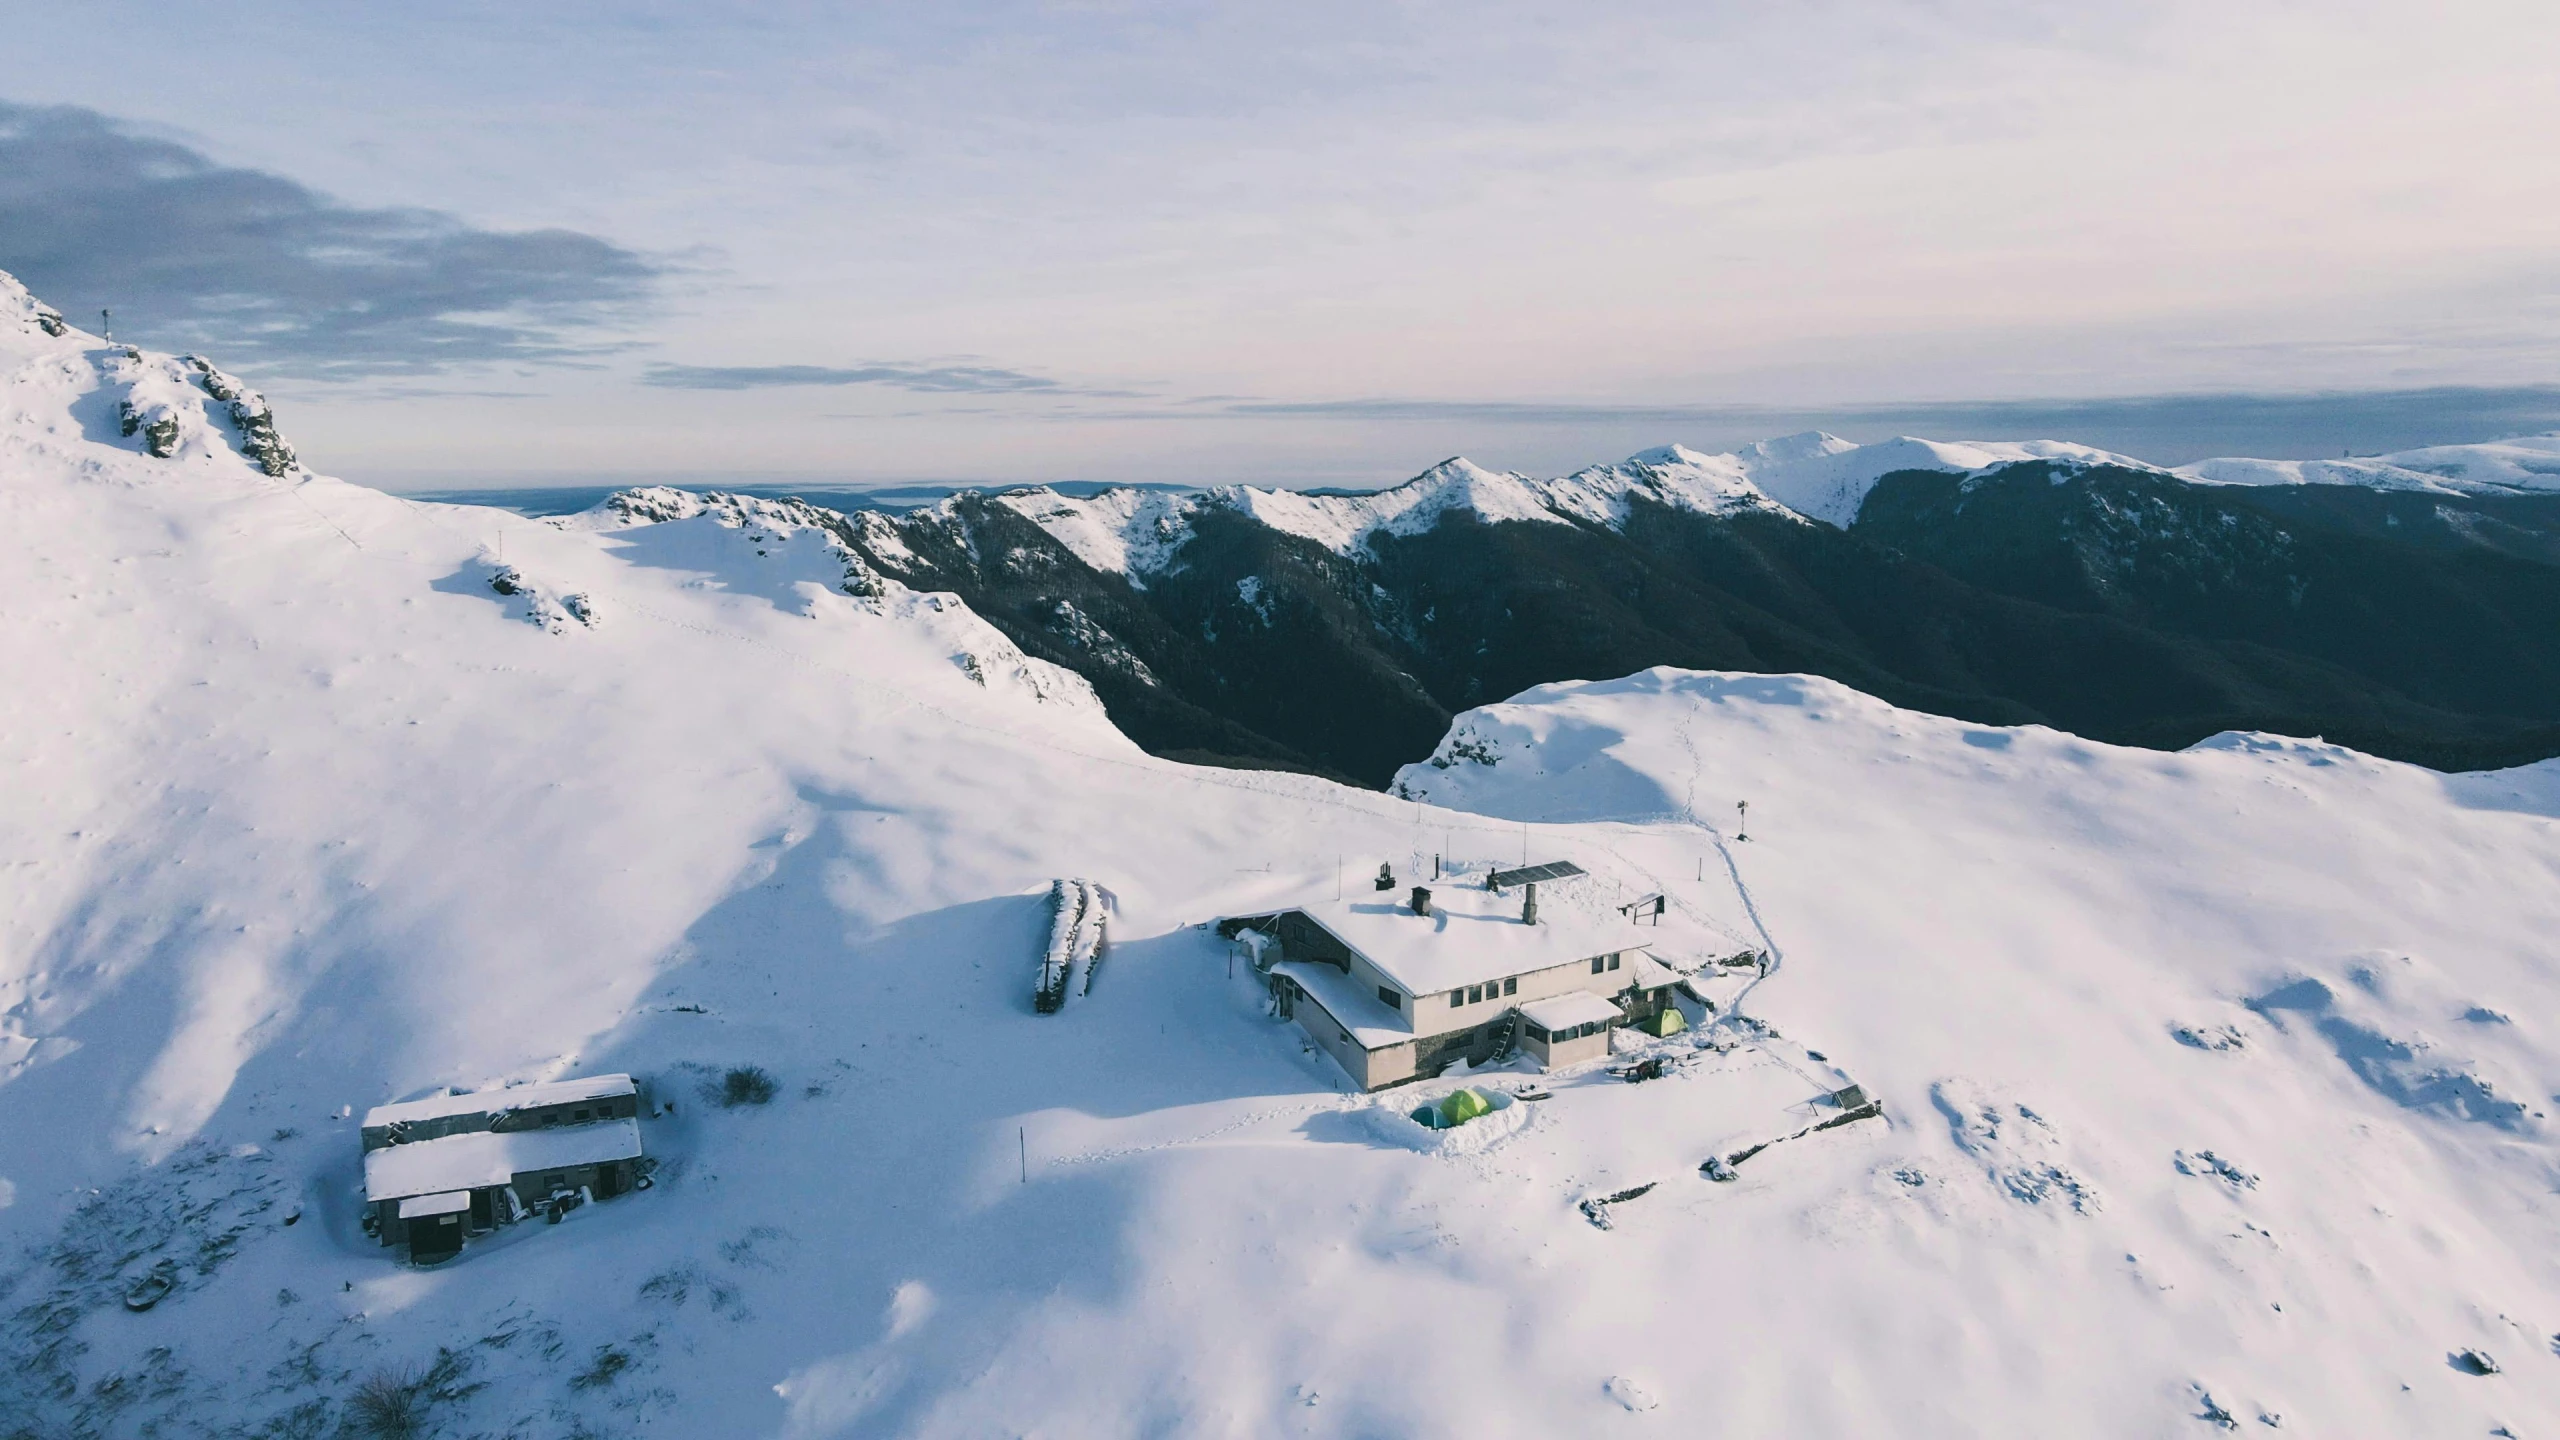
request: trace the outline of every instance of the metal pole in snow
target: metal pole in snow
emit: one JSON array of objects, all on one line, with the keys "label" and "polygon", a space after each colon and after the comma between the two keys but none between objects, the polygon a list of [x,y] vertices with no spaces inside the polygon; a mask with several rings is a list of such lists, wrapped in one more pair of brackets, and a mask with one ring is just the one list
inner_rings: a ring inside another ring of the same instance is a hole
[{"label": "metal pole in snow", "polygon": [[1027,1127],[1018,1127],[1018,1143],[1020,1151],[1021,1175],[1021,1183],[1027,1186]]}]

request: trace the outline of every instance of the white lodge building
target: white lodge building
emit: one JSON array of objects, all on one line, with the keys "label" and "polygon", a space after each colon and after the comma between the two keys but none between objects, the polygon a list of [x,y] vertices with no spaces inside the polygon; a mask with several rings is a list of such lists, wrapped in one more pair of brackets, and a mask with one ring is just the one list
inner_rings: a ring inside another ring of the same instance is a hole
[{"label": "white lodge building", "polygon": [[[1386,892],[1227,920],[1219,929],[1246,941],[1268,982],[1278,1015],[1293,1019],[1357,1082],[1370,1091],[1439,1074],[1458,1059],[1481,1064],[1518,1046],[1548,1069],[1605,1056],[1610,1028],[1653,1021],[1669,1004],[1674,975],[1650,958],[1634,924],[1569,915],[1536,916],[1533,879],[1495,889],[1476,884],[1413,888],[1408,898]],[[1495,880],[1580,874],[1571,866],[1499,873]]]}]

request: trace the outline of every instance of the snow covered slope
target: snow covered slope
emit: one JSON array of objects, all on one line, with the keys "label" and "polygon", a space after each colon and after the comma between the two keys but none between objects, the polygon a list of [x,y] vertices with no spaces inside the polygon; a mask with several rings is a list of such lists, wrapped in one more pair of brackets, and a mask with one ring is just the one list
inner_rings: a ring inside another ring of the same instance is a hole
[{"label": "snow covered slope", "polygon": [[[2560,764],[2450,778],[2309,741],[2233,733],[2174,756],[2113,749],[2042,729],[2002,730],[1903,712],[1824,680],[1655,671],[1612,682],[1552,685],[1463,716],[1437,756],[1400,776],[1401,788],[1435,802],[1543,824],[1646,819],[1646,841],[1621,848],[1661,866],[1748,801],[1748,844],[1719,843],[1704,859],[1708,888],[1730,862],[1783,958],[1752,1009],[1880,1085],[1901,1125],[1869,1154],[1827,1153],[1769,1192],[1689,1205],[1661,1229],[1745,1318],[1708,1364],[1744,1433],[2187,1433],[2177,1418],[2219,1412],[2321,1434],[2532,1434],[2560,1420],[2560,1206],[2553,1202],[2560,1001]],[[1828,1350],[1878,1413],[1854,1418],[1850,1398],[1808,1399],[1818,1367],[1791,1347]],[[1930,1366],[1998,1380],[1965,1400],[1931,1382]],[[2508,1369],[2475,1379],[2460,1353],[2476,1345]],[[1927,1398],[1899,1421],[1880,1415],[1893,1392]]]},{"label": "snow covered slope", "polygon": [[[1472,711],[1406,783],[1431,801],[1148,759],[1110,729],[1074,678],[1021,658],[963,608],[864,571],[821,512],[663,491],[563,525],[399,500],[251,458],[238,422],[170,389],[184,444],[160,459],[116,420],[134,361],[10,295],[0,313],[0,987],[0,1433],[332,1435],[369,1379],[413,1397],[442,1434],[747,1435],[2207,1434],[2218,1414],[2310,1433],[2534,1434],[2560,1426],[2551,1133],[2560,768],[2454,778],[2262,736],[2169,756],[1914,716],[1815,680],[1653,672]],[[1658,952],[1689,965],[1748,946],[1779,957],[1742,1008],[1658,1084],[1561,1076],[1552,1097],[1435,1137],[1401,1116],[1462,1077],[1374,1098],[1347,1094],[1202,923],[1438,855],[1470,863],[1570,857],[1593,872],[1548,901],[1594,914],[1647,889],[1672,896]],[[606,1071],[635,1073],[675,1110],[642,1125],[662,1183],[412,1271],[356,1233],[354,1109],[433,1090]],[[1054,1016],[1029,1003],[1056,876],[1088,877],[1117,904],[1095,985]],[[1852,1078],[1883,1099],[1886,1117],[1783,1142],[1712,1183],[1696,1167],[1833,1114],[1817,1097]],[[724,1071],[753,1064],[779,1080],[770,1104],[715,1105]],[[164,1258],[177,1288],[143,1315],[118,1297]],[[1581,1204],[1653,1183],[1597,1227]],[[1749,843],[1718,822],[1751,800]]]}]

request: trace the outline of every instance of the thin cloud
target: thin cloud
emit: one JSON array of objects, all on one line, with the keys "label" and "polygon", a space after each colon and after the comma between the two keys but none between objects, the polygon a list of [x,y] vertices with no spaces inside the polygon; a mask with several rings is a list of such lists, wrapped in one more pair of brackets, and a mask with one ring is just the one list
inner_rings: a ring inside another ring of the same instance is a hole
[{"label": "thin cloud", "polygon": [[1365,419],[1370,420],[1459,420],[1541,424],[1585,420],[1683,421],[1726,418],[1752,413],[1747,407],[1667,404],[1590,404],[1566,402],[1522,402],[1370,398],[1316,401],[1238,401],[1218,406],[1218,413],[1240,416]]},{"label": "thin cloud", "polygon": [[49,301],[76,315],[113,305],[128,332],[163,345],[200,345],[245,368],[337,378],[426,373],[491,362],[571,364],[621,347],[599,331],[635,318],[663,270],[658,263],[597,237],[567,229],[491,232],[432,209],[349,207],[276,174],[221,165],[180,144],[132,135],[100,113],[76,106],[28,107],[0,101],[0,264]]},{"label": "thin cloud", "polygon": [[765,388],[875,386],[927,393],[1090,393],[1067,391],[1054,380],[1014,370],[991,367],[900,364],[880,364],[842,368],[807,365],[697,366],[659,364],[648,367],[642,383],[663,388],[734,391]]}]

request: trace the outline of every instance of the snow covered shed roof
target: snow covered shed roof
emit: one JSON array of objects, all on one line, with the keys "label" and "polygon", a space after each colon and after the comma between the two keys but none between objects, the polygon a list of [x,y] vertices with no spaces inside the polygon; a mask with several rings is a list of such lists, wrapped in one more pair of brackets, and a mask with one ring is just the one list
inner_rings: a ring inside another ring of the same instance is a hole
[{"label": "snow covered shed roof", "polygon": [[1411,1017],[1403,1010],[1392,1010],[1378,1000],[1370,988],[1349,978],[1332,965],[1282,960],[1271,965],[1269,972],[1291,978],[1367,1050],[1415,1039]]},{"label": "snow covered shed roof", "polygon": [[460,1213],[471,1208],[469,1191],[452,1191],[408,1198],[400,1201],[396,1215],[403,1220]]},{"label": "snow covered shed roof", "polygon": [[485,1114],[637,1094],[631,1075],[616,1073],[491,1090],[436,1096],[375,1107],[368,1111],[362,1123],[368,1128],[455,1116]]},{"label": "snow covered shed roof", "polygon": [[1529,1003],[1520,1007],[1521,1016],[1529,1023],[1551,1032],[1589,1023],[1616,1025],[1624,1022],[1624,1017],[1616,1005],[1596,994],[1586,991],[1576,991]]},{"label": "snow covered shed roof", "polygon": [[637,1118],[625,1117],[602,1123],[510,1132],[478,1131],[374,1150],[364,1155],[367,1200],[378,1201],[509,1184],[516,1174],[639,1158],[642,1150]]},{"label": "snow covered shed roof", "polygon": [[1523,923],[1521,892],[1496,893],[1472,886],[1433,888],[1432,914],[1418,917],[1404,900],[1381,893],[1372,899],[1310,903],[1299,910],[1354,950],[1413,995],[1427,995],[1489,980],[1530,973],[1608,953],[1638,950],[1650,944],[1625,918],[1604,910],[1605,921],[1557,905],[1534,926]]}]

